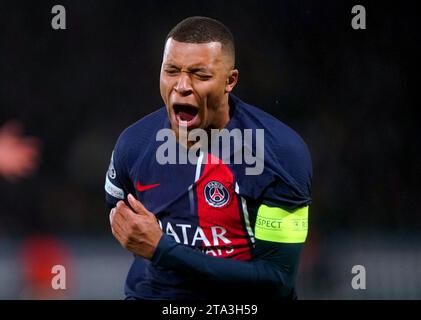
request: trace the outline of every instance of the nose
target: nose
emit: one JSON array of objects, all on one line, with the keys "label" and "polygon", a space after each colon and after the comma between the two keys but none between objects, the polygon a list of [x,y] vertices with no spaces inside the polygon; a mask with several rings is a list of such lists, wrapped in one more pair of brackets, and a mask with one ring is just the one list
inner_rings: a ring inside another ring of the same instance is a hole
[{"label": "nose", "polygon": [[190,74],[186,72],[181,72],[181,73],[175,86],[175,91],[182,95],[182,96],[186,96],[192,93],[193,90],[192,87],[191,83]]}]

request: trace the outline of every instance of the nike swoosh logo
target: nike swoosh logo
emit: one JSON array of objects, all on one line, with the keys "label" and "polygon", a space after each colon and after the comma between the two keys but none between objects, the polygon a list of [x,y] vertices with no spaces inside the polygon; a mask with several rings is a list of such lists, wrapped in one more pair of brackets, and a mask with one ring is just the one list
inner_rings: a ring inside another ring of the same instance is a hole
[{"label": "nike swoosh logo", "polygon": [[160,183],[148,185],[141,185],[139,181],[137,181],[136,188],[138,191],[142,192],[156,187],[160,185]]}]

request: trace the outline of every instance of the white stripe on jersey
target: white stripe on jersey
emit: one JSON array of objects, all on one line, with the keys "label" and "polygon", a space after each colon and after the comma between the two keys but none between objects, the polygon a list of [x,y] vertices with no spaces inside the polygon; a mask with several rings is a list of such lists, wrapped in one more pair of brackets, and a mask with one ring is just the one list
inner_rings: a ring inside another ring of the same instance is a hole
[{"label": "white stripe on jersey", "polygon": [[[250,237],[252,243],[255,243],[254,234],[251,227],[250,223],[249,214],[248,212],[246,200],[242,197],[240,195],[244,218],[245,222],[247,231]],[[235,185],[235,191],[239,196],[239,186],[236,182]]]}]

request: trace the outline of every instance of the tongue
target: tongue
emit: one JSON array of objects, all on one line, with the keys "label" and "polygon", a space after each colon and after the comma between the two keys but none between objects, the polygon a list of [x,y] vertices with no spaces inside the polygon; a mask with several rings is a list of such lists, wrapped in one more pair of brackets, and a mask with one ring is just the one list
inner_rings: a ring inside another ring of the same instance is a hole
[{"label": "tongue", "polygon": [[187,122],[192,120],[194,117],[194,116],[188,113],[181,111],[180,113],[179,111],[179,116],[181,120],[186,121],[187,121]]}]

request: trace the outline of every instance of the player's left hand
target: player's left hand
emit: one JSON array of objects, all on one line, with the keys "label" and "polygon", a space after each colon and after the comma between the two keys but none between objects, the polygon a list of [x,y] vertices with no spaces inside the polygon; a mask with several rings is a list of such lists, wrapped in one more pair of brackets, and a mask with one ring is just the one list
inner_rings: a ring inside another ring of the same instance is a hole
[{"label": "player's left hand", "polygon": [[120,243],[124,248],[139,256],[143,257],[147,259],[151,259],[160,239],[161,239],[163,233],[154,214],[147,210],[140,201],[136,200],[130,193],[127,198],[131,208],[124,203],[124,201],[119,201],[114,209],[112,209],[110,213],[110,222],[113,235]]}]

